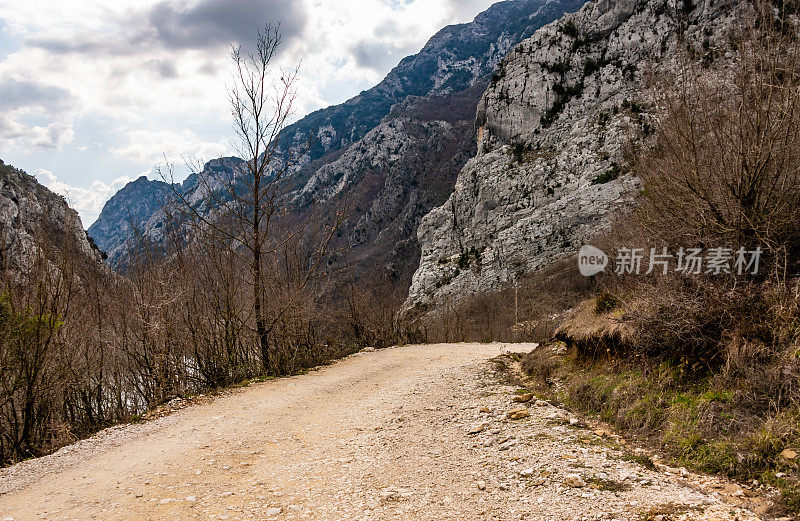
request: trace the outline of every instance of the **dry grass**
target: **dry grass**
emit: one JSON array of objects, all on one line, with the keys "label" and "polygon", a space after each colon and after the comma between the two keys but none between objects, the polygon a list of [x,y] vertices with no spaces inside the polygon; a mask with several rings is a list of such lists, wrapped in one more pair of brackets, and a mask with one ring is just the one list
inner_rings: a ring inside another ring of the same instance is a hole
[{"label": "dry grass", "polygon": [[426,332],[427,340],[433,342],[479,341],[543,342],[552,338],[558,325],[562,320],[564,311],[591,295],[595,288],[595,280],[583,276],[578,272],[576,259],[572,257],[555,262],[547,268],[517,280],[516,296],[513,285],[497,292],[462,300],[457,304],[442,304],[434,315],[418,319],[413,323]]},{"label": "dry grass", "polygon": [[594,358],[601,356],[614,356],[618,355],[626,350],[624,346],[629,345],[633,342],[634,332],[632,325],[622,319],[621,310],[616,308],[608,309],[608,304],[601,304],[607,300],[602,293],[597,299],[583,301],[573,309],[566,312],[563,320],[557,328],[555,334],[556,338],[565,342],[568,347],[573,347],[582,355]]},{"label": "dry grass", "polygon": [[800,409],[795,405],[785,405],[779,410],[762,409],[742,396],[752,392],[753,383],[737,379],[729,380],[718,373],[699,377],[668,361],[608,358],[591,360],[579,355],[577,347],[565,352],[563,343],[555,342],[539,348],[522,358],[522,367],[530,378],[527,384],[537,393],[610,424],[627,437],[658,449],[676,464],[704,472],[723,475],[748,482],[755,479],[778,486],[784,495],[782,508],[792,512],[800,512],[800,466],[780,455],[784,448],[800,446]]}]

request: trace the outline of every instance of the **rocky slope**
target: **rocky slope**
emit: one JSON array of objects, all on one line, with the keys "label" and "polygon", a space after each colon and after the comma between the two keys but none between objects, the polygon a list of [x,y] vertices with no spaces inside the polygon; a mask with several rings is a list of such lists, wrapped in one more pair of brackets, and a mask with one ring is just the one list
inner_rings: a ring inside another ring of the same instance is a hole
[{"label": "rocky slope", "polygon": [[143,176],[125,185],[105,204],[97,221],[89,227],[88,232],[95,242],[108,253],[112,265],[123,252],[122,248],[125,243],[134,233],[134,227],[141,227],[160,209],[172,193],[167,183],[160,181],[151,181]]},{"label": "rocky slope", "polygon": [[[97,221],[90,226],[87,233],[106,254],[108,264],[115,269],[122,269],[127,266],[129,253],[141,249],[143,243],[158,248],[164,248],[166,239],[165,232],[168,218],[165,209],[177,200],[179,194],[195,205],[207,205],[203,191],[214,187],[202,185],[198,182],[198,174],[193,174],[181,183],[172,185],[160,180],[150,180],[143,176],[129,183],[114,195],[105,205]],[[213,160],[204,164],[201,174],[207,180],[226,179],[238,174],[237,166],[242,162],[239,158],[227,157]]]},{"label": "rocky slope", "polygon": [[37,182],[35,178],[9,165],[0,160],[0,278],[8,276],[12,284],[23,284],[35,267],[39,253],[43,254],[47,262],[57,267],[63,259],[68,258],[76,263],[74,267],[78,275],[103,268],[100,251],[88,238],[77,212],[70,208],[64,198],[55,194]]},{"label": "rocky slope", "polygon": [[476,152],[474,133],[474,112],[487,83],[480,83],[464,92],[448,96],[412,97],[394,107],[391,113],[374,129],[355,145],[349,148],[334,161],[319,168],[294,196],[293,206],[302,209],[312,204],[325,206],[324,212],[331,213],[344,208],[350,216],[343,224],[338,245],[342,252],[340,266],[349,266],[360,280],[384,277],[394,285],[407,289],[420,257],[416,233],[420,221],[430,210],[444,202],[451,191],[460,170]]},{"label": "rocky slope", "polygon": [[640,99],[646,63],[670,68],[678,47],[695,49],[700,56],[725,48],[725,31],[730,25],[737,2],[703,0],[693,5],[690,0],[599,0],[545,27],[514,48],[500,65],[480,103],[477,116],[479,152],[460,173],[455,190],[446,202],[426,216],[418,229],[423,258],[412,284],[406,308],[428,309],[432,303],[498,289],[520,275],[577,249],[585,238],[605,226],[613,209],[631,204],[637,192],[637,181],[623,171],[622,149],[629,137],[648,133],[649,123]]},{"label": "rocky slope", "polygon": [[[352,222],[348,222],[350,242],[358,248],[352,257],[362,257],[372,250],[371,238],[398,237],[416,242],[416,227],[421,216],[440,203],[452,189],[456,174],[468,157],[474,155],[474,113],[479,95],[474,89],[483,91],[486,79],[500,59],[517,43],[545,24],[579,8],[586,0],[512,0],[495,4],[470,23],[446,27],[432,38],[418,54],[406,58],[375,87],[342,104],[315,112],[287,128],[282,137],[281,149],[287,150],[311,138],[314,145],[302,162],[303,168],[295,174],[301,194],[292,197],[299,203],[311,201],[323,187],[333,195],[342,195],[342,191],[331,186],[344,178],[351,199],[360,201]],[[98,220],[89,231],[101,248],[108,251],[111,266],[123,264],[133,228],[141,229],[155,244],[162,241],[163,217],[149,209],[156,207],[164,186],[153,180],[149,186],[138,180],[120,191],[108,204]],[[446,100],[448,111],[436,110],[429,103],[423,115],[401,114],[411,108],[405,100],[420,107],[427,100]],[[378,154],[368,164],[358,158],[385,149],[389,142],[375,143],[381,135],[388,136],[401,154]],[[402,183],[415,182],[426,176],[436,187],[432,192]],[[410,127],[398,124],[405,116],[422,124]],[[402,214],[408,216],[394,225],[392,218]],[[454,158],[458,158],[443,170],[441,166]],[[194,186],[184,183],[183,190],[192,190]],[[412,172],[401,172],[401,164]],[[188,194],[195,199],[201,198],[196,194]],[[387,227],[395,228],[386,234]]]}]

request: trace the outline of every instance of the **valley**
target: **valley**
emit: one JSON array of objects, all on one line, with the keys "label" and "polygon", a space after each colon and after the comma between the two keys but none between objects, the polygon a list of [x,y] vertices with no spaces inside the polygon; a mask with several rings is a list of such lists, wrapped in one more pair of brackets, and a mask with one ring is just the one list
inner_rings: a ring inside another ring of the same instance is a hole
[{"label": "valley", "polygon": [[[129,50],[92,41],[94,32],[52,23],[76,42],[19,36],[21,30],[44,31],[35,9],[9,11],[19,25],[0,24],[0,36],[15,33],[21,47],[6,52],[0,39],[0,86],[0,196],[0,520],[528,519],[546,521],[789,521],[800,513],[800,104],[800,6],[796,0],[509,0],[494,3],[431,2],[439,17],[431,22],[421,3],[363,0],[372,10],[314,0],[254,23],[251,9],[270,14],[277,2],[198,0],[92,13],[94,29],[129,43]],[[45,56],[63,73],[65,88],[34,85],[18,64]],[[75,177],[75,157],[99,159],[84,166],[93,178],[75,188],[44,167],[55,163]],[[104,63],[114,76],[79,74],[59,65],[74,58]],[[132,73],[124,59],[136,51],[143,69]],[[175,145],[193,152],[188,156],[152,149]],[[26,162],[27,172],[5,162],[7,153]],[[309,59],[317,68],[303,73],[296,60]],[[141,96],[162,112],[137,108]]]}]

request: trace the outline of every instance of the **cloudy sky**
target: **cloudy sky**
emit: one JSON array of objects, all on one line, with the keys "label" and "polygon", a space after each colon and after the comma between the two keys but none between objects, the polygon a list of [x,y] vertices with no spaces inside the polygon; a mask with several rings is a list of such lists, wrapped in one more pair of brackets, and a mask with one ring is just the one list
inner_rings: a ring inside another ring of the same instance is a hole
[{"label": "cloudy sky", "polygon": [[152,175],[153,166],[166,159],[182,163],[181,157],[209,159],[230,153],[229,139],[233,136],[226,92],[231,82],[230,43],[251,43],[260,24],[280,22],[285,42],[277,62],[288,69],[300,63],[297,117],[319,108],[341,102],[378,82],[404,56],[417,52],[436,31],[448,24],[469,21],[495,0],[61,0],[0,0],[0,159],[34,174],[44,184],[65,196],[80,213],[86,227],[95,220],[106,199],[127,182],[141,175]]}]

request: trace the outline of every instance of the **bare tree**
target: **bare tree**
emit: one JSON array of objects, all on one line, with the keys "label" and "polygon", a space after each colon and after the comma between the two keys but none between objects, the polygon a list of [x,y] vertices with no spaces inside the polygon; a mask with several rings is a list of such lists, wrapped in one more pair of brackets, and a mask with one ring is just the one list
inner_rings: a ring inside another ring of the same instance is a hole
[{"label": "bare tree", "polygon": [[798,29],[793,18],[774,13],[770,2],[756,2],[750,15],[741,20],[731,36],[728,48],[701,50],[686,53],[677,72],[656,78],[652,100],[660,123],[651,145],[634,161],[634,169],[644,182],[647,196],[643,209],[649,229],[669,238],[675,243],[701,245],[713,240],[715,246],[762,246],[773,254],[800,239],[800,222],[797,211],[800,200],[800,49],[797,45]]},{"label": "bare tree", "polygon": [[69,315],[76,286],[74,257],[68,252],[57,252],[47,247],[39,236],[34,260],[24,285],[15,284],[5,277],[0,288],[0,463],[14,457],[36,455],[47,436],[52,420],[57,415],[64,365],[71,355],[64,347],[64,319]]},{"label": "bare tree", "polygon": [[[313,251],[307,255],[299,273],[293,273],[289,282],[294,298],[286,298],[284,284],[278,309],[268,309],[267,298],[272,281],[277,275],[271,268],[283,264],[266,258],[285,254],[287,247],[313,223],[317,224],[313,212],[295,220],[293,227],[276,224],[279,220],[290,221],[287,194],[292,186],[290,177],[309,148],[309,142],[296,144],[287,149],[281,149],[280,138],[293,112],[296,93],[297,69],[285,71],[273,67],[272,62],[282,41],[279,26],[266,25],[264,29],[258,31],[255,50],[246,54],[241,47],[233,47],[232,56],[235,67],[235,85],[230,89],[229,97],[238,143],[235,147],[242,162],[231,161],[230,168],[209,172],[201,168],[195,168],[203,202],[191,201],[179,190],[174,190],[179,205],[192,228],[206,237],[206,243],[231,252],[245,261],[248,266],[251,295],[250,315],[259,346],[263,371],[270,372],[274,369],[271,357],[270,334],[285,312],[290,308],[319,270],[333,235],[343,219],[340,211],[327,225],[321,225],[322,234],[316,233]],[[172,170],[168,169],[166,177],[173,181]]]}]

